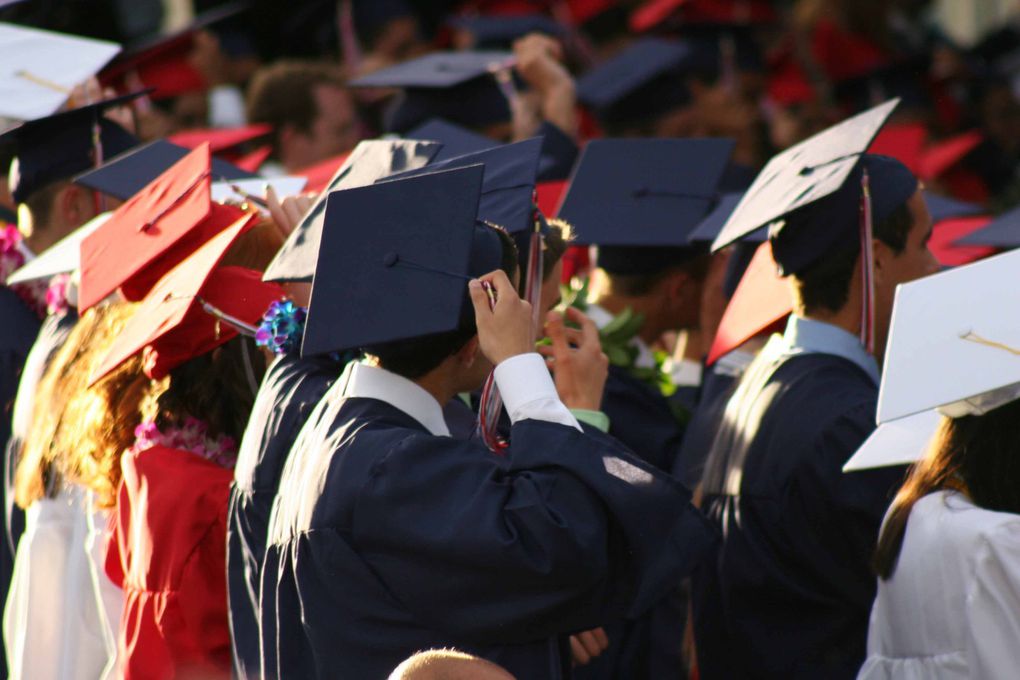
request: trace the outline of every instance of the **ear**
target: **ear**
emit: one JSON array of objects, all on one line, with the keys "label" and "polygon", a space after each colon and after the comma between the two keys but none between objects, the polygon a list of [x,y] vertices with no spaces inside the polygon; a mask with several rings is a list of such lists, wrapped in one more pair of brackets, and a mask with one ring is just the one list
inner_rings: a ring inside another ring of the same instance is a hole
[{"label": "ear", "polygon": [[671,273],[664,281],[668,298],[672,300],[676,300],[681,299],[688,294],[691,280],[690,276],[687,271],[679,270]]},{"label": "ear", "polygon": [[873,254],[874,274],[877,279],[881,277],[883,272],[887,270],[893,260],[897,255],[890,246],[880,239],[874,237],[873,242]]},{"label": "ear", "polygon": [[478,357],[480,350],[478,336],[474,335],[455,355],[462,368],[469,368],[474,365]]},{"label": "ear", "polygon": [[81,225],[91,217],[92,210],[87,208],[85,202],[91,200],[90,194],[77,185],[69,183],[58,193],[54,206],[56,212],[55,216],[61,225]]}]

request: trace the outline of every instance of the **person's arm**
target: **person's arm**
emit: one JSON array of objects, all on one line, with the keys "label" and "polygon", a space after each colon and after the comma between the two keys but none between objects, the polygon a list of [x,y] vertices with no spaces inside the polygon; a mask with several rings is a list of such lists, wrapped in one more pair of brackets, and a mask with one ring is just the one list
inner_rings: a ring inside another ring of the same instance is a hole
[{"label": "person's arm", "polygon": [[[530,34],[514,42],[513,50],[516,61],[515,70],[537,96],[540,119],[552,124],[570,138],[576,138],[579,125],[576,103],[575,85],[573,79],[561,62],[563,57],[562,48],[558,41],[542,34]],[[525,138],[534,134],[534,130],[515,129],[515,138]]]}]

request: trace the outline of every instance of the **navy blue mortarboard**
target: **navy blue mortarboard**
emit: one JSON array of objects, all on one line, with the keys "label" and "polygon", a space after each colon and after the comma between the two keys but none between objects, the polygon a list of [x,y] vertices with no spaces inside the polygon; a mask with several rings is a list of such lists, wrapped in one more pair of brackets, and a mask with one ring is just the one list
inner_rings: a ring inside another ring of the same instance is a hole
[{"label": "navy blue mortarboard", "polygon": [[[690,234],[689,242],[713,242],[721,231],[743,196],[743,192],[722,193],[711,210]],[[759,243],[767,239],[767,230],[763,227],[745,237],[742,241],[748,241]]]},{"label": "navy blue mortarboard", "polygon": [[379,179],[396,173],[419,168],[429,163],[440,148],[440,144],[411,140],[368,140],[360,143],[351,153],[332,179],[315,204],[285,241],[279,252],[266,270],[263,277],[265,281],[286,282],[312,282],[323,230],[328,197],[331,192],[368,185]]},{"label": "navy blue mortarboard", "polygon": [[[137,193],[188,154],[191,150],[164,140],[157,140],[111,158],[97,168],[84,173],[74,178],[75,183],[100,192],[121,200],[126,200]],[[214,181],[251,179],[257,176],[247,172],[224,160],[213,157],[211,161],[211,171]]]},{"label": "navy blue mortarboard", "polygon": [[[103,111],[124,104],[144,93],[132,93],[38,119],[24,122],[3,132],[0,139],[13,141],[16,151],[10,170],[10,190],[15,201],[20,203],[37,191],[55,182],[68,179],[88,168],[93,167],[99,159],[96,151],[104,157],[120,153],[139,143],[136,138],[114,122],[104,117]],[[99,149],[96,148],[94,133],[96,124],[99,128]]]},{"label": "navy blue mortarboard", "polygon": [[974,216],[985,212],[984,208],[978,204],[962,201],[926,191],[922,194],[934,224],[950,218]]},{"label": "navy blue mortarboard", "polygon": [[497,79],[497,74],[508,72],[514,62],[510,52],[488,51],[470,52],[442,52],[434,53],[358,78],[350,83],[350,87],[401,88],[405,90],[387,113],[385,124],[388,131],[401,133],[433,117],[440,117],[472,128],[510,121],[511,116],[510,105]]},{"label": "navy blue mortarboard", "polygon": [[859,231],[862,167],[866,166],[870,177],[873,222],[880,222],[911,197],[918,187],[917,179],[903,164],[890,158],[864,153],[899,101],[892,100],[827,129],[773,157],[749,188],[712,246],[716,251],[770,224],[774,257],[783,275],[800,272],[832,249],[841,245],[852,246],[859,243]]},{"label": "navy blue mortarboard", "polygon": [[578,80],[577,87],[578,99],[595,113],[602,123],[610,126],[652,119],[672,109],[687,105],[691,101],[685,78],[684,65],[694,55],[690,45],[684,42],[653,38],[644,38],[633,43],[616,56],[592,69]]},{"label": "navy blue mortarboard", "polygon": [[500,226],[511,234],[530,233],[535,225],[532,219],[534,207],[532,202],[542,144],[541,138],[534,138],[504,145],[441,162],[436,162],[417,170],[393,175],[378,181],[398,180],[408,177],[480,164],[484,166],[484,176],[479,205],[478,218]]},{"label": "navy blue mortarboard", "polygon": [[532,33],[540,33],[555,37],[561,36],[566,32],[566,28],[550,17],[538,14],[496,16],[484,15],[465,17],[452,17],[448,23],[454,28],[469,32],[474,38],[473,48],[484,49],[503,49],[510,48],[515,40]]},{"label": "navy blue mortarboard", "polygon": [[432,161],[439,162],[498,146],[498,142],[468,129],[440,118],[434,118],[406,133],[404,138],[419,140],[440,142],[443,146]]},{"label": "navy blue mortarboard", "polygon": [[591,141],[583,151],[557,215],[574,226],[576,243],[599,245],[598,266],[613,273],[630,274],[660,270],[705,250],[689,245],[690,233],[701,223],[719,198],[718,188],[733,149],[733,141],[726,139],[604,139]]},{"label": "navy blue mortarboard", "polygon": [[986,225],[957,241],[955,245],[992,246],[990,247],[1009,249],[1020,247],[1020,206],[997,217]]},{"label": "navy blue mortarboard", "polygon": [[323,231],[301,354],[316,355],[356,348],[366,348],[456,330],[471,311],[466,281],[500,267],[503,245],[494,229],[478,224],[477,215],[484,170],[478,165],[330,193],[326,210],[327,229]]}]

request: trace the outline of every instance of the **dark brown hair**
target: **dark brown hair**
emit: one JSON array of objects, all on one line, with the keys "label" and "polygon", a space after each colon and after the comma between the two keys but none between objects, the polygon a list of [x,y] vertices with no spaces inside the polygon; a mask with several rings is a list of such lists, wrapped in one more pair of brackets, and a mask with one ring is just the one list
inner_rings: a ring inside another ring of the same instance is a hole
[{"label": "dark brown hair", "polygon": [[274,138],[284,126],[289,125],[304,133],[309,132],[319,113],[314,91],[318,85],[329,85],[342,88],[346,85],[339,67],[326,62],[290,60],[284,60],[265,67],[256,72],[249,87],[246,102],[248,120],[252,123],[266,123],[274,128]]},{"label": "dark brown hair", "polygon": [[1017,454],[1017,446],[1020,441],[1020,400],[1015,400],[983,415],[943,418],[924,458],[915,465],[894,500],[880,535],[873,561],[874,569],[882,579],[889,579],[893,574],[903,542],[911,509],[917,501],[928,494],[942,490],[953,490],[965,493],[978,507],[999,512],[1020,513],[1020,458]]},{"label": "dark brown hair", "polygon": [[[809,314],[823,310],[838,312],[848,301],[850,286],[857,264],[860,247],[856,242],[849,247],[834,250],[792,277],[797,294],[805,313]],[[913,225],[913,216],[906,202],[896,208],[886,219],[874,225],[874,236],[887,245],[898,255],[905,249],[910,231]]]}]

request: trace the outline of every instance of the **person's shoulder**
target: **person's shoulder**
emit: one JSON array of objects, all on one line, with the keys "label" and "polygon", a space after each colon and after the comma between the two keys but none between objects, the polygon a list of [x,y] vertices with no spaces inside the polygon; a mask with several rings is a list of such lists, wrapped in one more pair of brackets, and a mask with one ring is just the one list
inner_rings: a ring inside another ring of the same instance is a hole
[{"label": "person's shoulder", "polygon": [[4,333],[0,333],[0,351],[10,351],[27,354],[39,331],[41,321],[11,288],[0,285],[0,319],[3,319]]},{"label": "person's shoulder", "polygon": [[958,544],[965,553],[975,557],[980,553],[983,546],[993,545],[1020,553],[1020,515],[986,509],[978,506],[963,494],[955,491],[939,491],[927,495],[918,500],[911,510],[910,523],[919,530],[925,527],[941,540]]}]

